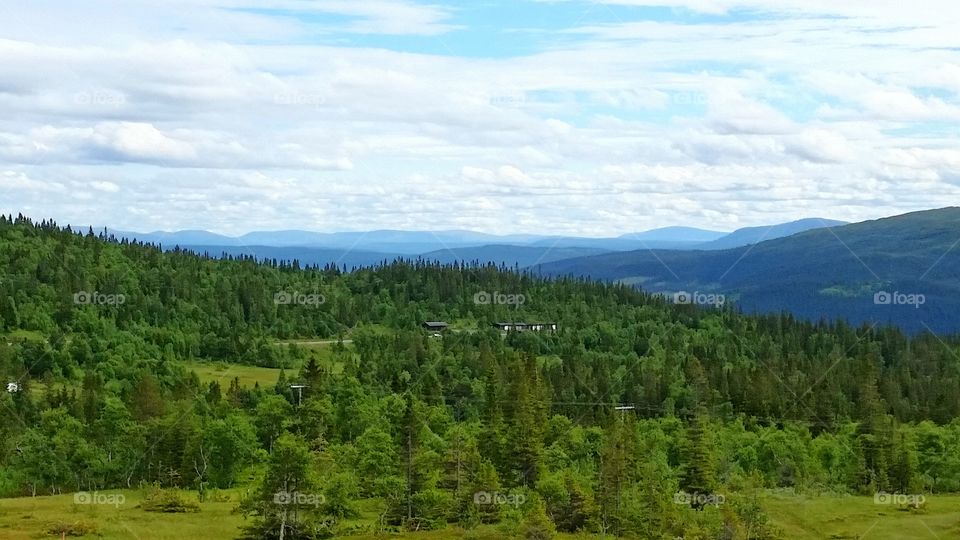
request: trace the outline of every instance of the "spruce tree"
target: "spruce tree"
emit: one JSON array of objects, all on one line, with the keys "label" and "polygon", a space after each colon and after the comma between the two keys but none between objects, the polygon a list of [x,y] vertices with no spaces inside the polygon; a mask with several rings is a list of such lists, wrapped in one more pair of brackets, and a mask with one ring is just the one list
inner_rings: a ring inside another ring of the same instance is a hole
[{"label": "spruce tree", "polygon": [[712,438],[709,436],[710,432],[709,421],[705,410],[700,408],[688,425],[684,442],[681,452],[681,489],[692,497],[691,506],[697,509],[701,509],[705,498],[713,495],[716,488],[716,478]]}]

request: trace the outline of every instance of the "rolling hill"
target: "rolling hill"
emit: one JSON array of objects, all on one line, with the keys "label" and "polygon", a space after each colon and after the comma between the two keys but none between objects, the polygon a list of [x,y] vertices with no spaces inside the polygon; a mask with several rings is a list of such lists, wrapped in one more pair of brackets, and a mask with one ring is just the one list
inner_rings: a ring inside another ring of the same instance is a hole
[{"label": "rolling hill", "polygon": [[960,331],[960,214],[960,208],[944,208],[836,227],[811,230],[787,237],[731,249],[708,251],[647,250],[604,254],[543,264],[538,270],[549,275],[589,276],[596,279],[634,284],[653,292],[674,293],[678,291],[723,294],[728,301],[747,311],[767,312],[788,311],[802,318],[840,317],[859,323],[893,323],[910,332],[932,331],[954,333]]},{"label": "rolling hill", "polygon": [[725,236],[698,245],[695,249],[728,249],[793,235],[808,230],[846,225],[847,222],[817,218],[809,218],[791,222],[767,226],[741,228]]}]

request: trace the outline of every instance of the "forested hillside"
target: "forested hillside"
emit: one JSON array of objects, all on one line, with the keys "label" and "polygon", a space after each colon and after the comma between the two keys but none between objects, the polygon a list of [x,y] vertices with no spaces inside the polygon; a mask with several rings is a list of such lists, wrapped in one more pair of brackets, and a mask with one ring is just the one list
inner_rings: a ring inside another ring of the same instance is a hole
[{"label": "forested hillside", "polygon": [[[16,496],[144,485],[191,488],[203,499],[220,489],[242,486],[246,494],[237,510],[250,518],[246,536],[308,538],[346,535],[350,526],[381,530],[418,530],[497,523],[504,536],[548,538],[556,531],[580,531],[639,538],[778,538],[753,493],[754,488],[789,488],[808,493],[939,493],[960,491],[960,346],[956,338],[923,334],[910,337],[891,327],[802,322],[785,315],[755,316],[668,302],[628,286],[562,278],[552,281],[503,268],[404,262],[350,271],[232,258],[216,259],[62,229],[53,223],[9,217],[0,220],[0,377],[10,384],[0,398],[0,495]],[[200,362],[286,367],[276,386],[244,386],[230,375],[204,383],[185,366]],[[495,321],[557,322],[558,331],[501,334],[490,326]],[[276,344],[294,338],[335,340],[321,355],[298,345]],[[376,523],[358,525],[349,520],[371,500],[381,514]],[[438,337],[420,327],[423,321],[448,321],[452,328]]]},{"label": "forested hillside", "polygon": [[[599,280],[624,282],[641,286],[648,291],[720,293],[746,311],[760,313],[787,311],[800,318],[816,321],[821,318],[842,319],[857,324],[893,324],[910,333],[929,331],[944,334],[960,333],[960,258],[960,208],[949,207],[840,226],[806,231],[795,235],[737,248],[714,251],[641,250],[570,259],[539,265],[538,271],[553,276],[587,276]],[[922,295],[923,304],[876,303],[877,293],[882,294]]]}]

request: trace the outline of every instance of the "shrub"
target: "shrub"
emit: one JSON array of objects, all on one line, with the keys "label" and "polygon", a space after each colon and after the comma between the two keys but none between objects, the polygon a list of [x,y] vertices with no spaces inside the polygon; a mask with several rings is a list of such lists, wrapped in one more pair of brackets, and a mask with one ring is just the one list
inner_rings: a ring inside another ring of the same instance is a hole
[{"label": "shrub", "polygon": [[147,489],[143,502],[138,506],[143,510],[149,512],[178,513],[199,512],[200,508],[198,504],[187,500],[182,493],[176,490],[168,489],[163,489],[156,486]]},{"label": "shrub", "polygon": [[61,521],[55,522],[47,526],[46,531],[48,535],[61,537],[65,536],[78,537],[97,534],[98,530],[98,526],[93,522],[84,520],[69,523]]},{"label": "shrub", "polygon": [[537,500],[531,510],[524,519],[521,526],[523,537],[527,540],[552,540],[557,532],[554,524],[546,514],[545,506],[542,501]]}]

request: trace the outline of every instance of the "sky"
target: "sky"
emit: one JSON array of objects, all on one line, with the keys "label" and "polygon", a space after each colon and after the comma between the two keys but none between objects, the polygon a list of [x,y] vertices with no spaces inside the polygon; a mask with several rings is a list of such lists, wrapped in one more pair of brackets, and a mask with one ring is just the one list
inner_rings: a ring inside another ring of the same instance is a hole
[{"label": "sky", "polygon": [[724,231],[814,216],[855,221],[959,204],[960,191],[960,11],[953,0],[525,0],[420,3],[409,0],[33,0],[0,3],[0,211],[79,225],[103,225],[135,231],[199,229],[235,235],[254,230],[304,229],[318,231],[467,229],[492,233],[536,233],[606,236],[681,224]]}]

